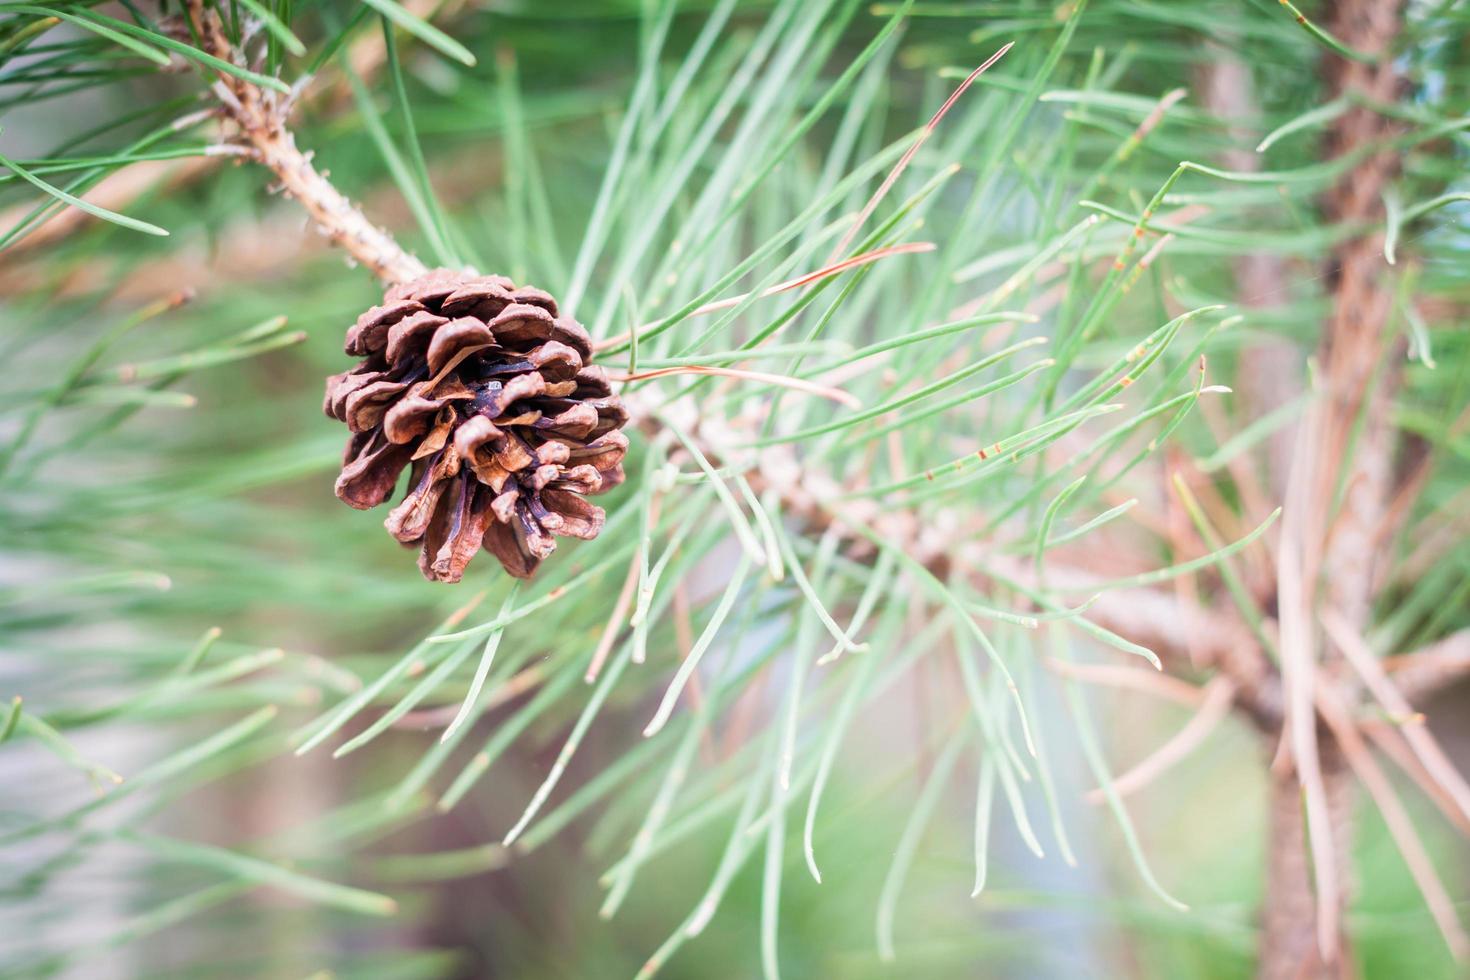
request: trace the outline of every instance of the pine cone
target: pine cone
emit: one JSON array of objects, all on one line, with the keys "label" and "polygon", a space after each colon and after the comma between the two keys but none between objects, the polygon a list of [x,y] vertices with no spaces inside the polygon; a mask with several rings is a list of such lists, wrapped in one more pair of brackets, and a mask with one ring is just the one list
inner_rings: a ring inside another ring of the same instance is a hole
[{"label": "pine cone", "polygon": [[554,535],[592,539],[604,525],[604,511],[583,498],[620,484],[627,438],[620,430],[628,416],[601,369],[587,365],[594,353],[589,335],[574,319],[559,316],[555,299],[539,289],[515,286],[509,279],[437,270],[388,290],[383,304],[364,313],[347,335],[345,352],[365,358],[357,367],[327,380],[324,410],[352,431],[335,491],[340,499],[359,510],[377,506],[389,498],[403,468],[413,464],[406,495],[384,524],[400,543],[420,547],[419,567],[430,581],[456,582],[481,544],[514,576],[525,578],[555,549]]}]

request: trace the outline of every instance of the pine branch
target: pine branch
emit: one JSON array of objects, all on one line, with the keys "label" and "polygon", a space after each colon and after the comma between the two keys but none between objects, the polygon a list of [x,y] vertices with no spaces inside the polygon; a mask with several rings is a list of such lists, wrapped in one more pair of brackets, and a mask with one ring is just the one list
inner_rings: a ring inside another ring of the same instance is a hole
[{"label": "pine branch", "polygon": [[[386,283],[404,282],[421,276],[427,269],[422,262],[399,246],[392,236],[371,222],[312,165],[309,154],[302,153],[286,123],[293,100],[221,70],[212,88],[225,115],[239,128],[239,139],[251,148],[255,160],[275,173],[283,190],[305,208],[324,235]],[[204,7],[204,0],[188,0],[186,11],[208,54],[243,67],[244,58],[227,39],[217,13]]]},{"label": "pine branch", "polygon": [[[401,248],[389,233],[375,226],[321,174],[297,148],[286,122],[290,102],[235,75],[221,73],[214,89],[224,111],[238,126],[258,161],[274,172],[290,195],[303,205],[325,235],[390,286],[423,274],[424,264]],[[1174,597],[1153,589],[1111,593],[1093,607],[1092,615],[1109,629],[1153,649],[1176,670],[1216,669],[1229,678],[1236,692],[1235,704],[1264,726],[1280,715],[1279,693],[1262,651],[1234,625],[1202,609],[1182,610]],[[964,563],[948,553],[953,544],[948,538],[923,535],[922,527],[933,522],[903,508],[884,508],[872,502],[846,504],[846,510],[831,505],[844,489],[831,475],[807,466],[794,453],[770,446],[753,459],[696,427],[694,434],[704,455],[719,467],[733,463],[748,474],[756,494],[775,493],[782,512],[801,518],[807,532],[818,535],[835,526],[849,542],[860,539],[852,519],[892,542],[902,542],[914,559],[942,579]],[[210,52],[239,64],[244,59],[225,38],[218,17],[199,0],[190,0],[188,9]],[[650,438],[658,438],[664,430],[651,403],[636,392],[623,395],[634,424]],[[802,285],[855,264],[851,259],[794,282]],[[726,300],[695,312],[717,311],[732,304]],[[1055,573],[1059,580],[1081,580],[1061,569]],[[912,249],[889,249],[880,254],[901,254]],[[1188,623],[1206,625],[1193,634]],[[871,557],[871,548],[858,551]]]},{"label": "pine branch", "polygon": [[1390,658],[1384,663],[1398,688],[1411,703],[1422,704],[1470,676],[1470,629],[1462,629],[1418,650]]}]

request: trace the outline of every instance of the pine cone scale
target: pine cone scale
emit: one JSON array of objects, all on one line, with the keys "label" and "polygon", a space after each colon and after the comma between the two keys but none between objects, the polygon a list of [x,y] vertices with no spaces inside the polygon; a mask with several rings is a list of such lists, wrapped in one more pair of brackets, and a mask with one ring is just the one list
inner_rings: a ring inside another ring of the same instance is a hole
[{"label": "pine cone scale", "polygon": [[403,300],[371,308],[361,316],[348,333],[345,346],[346,353],[356,356],[366,356],[381,350],[386,346],[389,329],[409,314],[424,310],[423,305],[414,300]]},{"label": "pine cone scale", "polygon": [[448,318],[431,313],[426,310],[420,310],[395,323],[388,331],[385,352],[387,359],[391,362],[401,361],[420,354],[425,350],[438,328],[449,322]]},{"label": "pine cone scale", "polygon": [[[356,509],[370,509],[386,501],[392,492],[398,475],[408,463],[411,451],[405,447],[390,443],[379,433],[375,433],[358,454],[345,464],[334,488],[338,498]],[[349,452],[354,444],[349,442]]]}]

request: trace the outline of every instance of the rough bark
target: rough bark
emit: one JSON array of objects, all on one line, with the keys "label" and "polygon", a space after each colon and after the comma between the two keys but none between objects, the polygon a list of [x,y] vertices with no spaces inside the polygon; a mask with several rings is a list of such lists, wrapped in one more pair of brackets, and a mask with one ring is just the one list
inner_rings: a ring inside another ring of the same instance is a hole
[{"label": "rough bark", "polygon": [[[1355,157],[1358,161],[1326,195],[1322,204],[1326,221],[1347,229],[1369,229],[1344,240],[1331,254],[1327,270],[1332,302],[1317,353],[1323,395],[1315,409],[1317,425],[1302,427],[1314,437],[1298,441],[1296,452],[1308,475],[1300,561],[1311,609],[1330,608],[1361,633],[1370,623],[1380,531],[1387,514],[1393,487],[1393,431],[1386,409],[1397,374],[1385,368],[1386,327],[1392,300],[1382,257],[1382,193],[1397,170],[1397,156],[1389,150],[1369,151],[1393,135],[1394,123],[1360,103],[1337,119],[1327,133],[1325,153],[1330,158]],[[1340,922],[1346,908],[1318,909],[1303,817],[1300,782],[1295,772],[1272,770],[1268,882],[1263,901],[1259,975],[1264,978],[1339,978],[1352,976],[1352,960],[1344,938],[1337,949],[1322,949],[1316,939],[1315,919],[1325,913]],[[1330,96],[1357,95],[1378,103],[1396,102],[1401,81],[1389,54],[1400,25],[1401,0],[1340,0],[1334,7],[1328,30],[1350,48],[1375,57],[1369,62],[1326,54],[1322,69]],[[1322,733],[1318,740],[1341,907],[1347,902],[1353,777],[1330,738]],[[1337,659],[1336,651],[1324,641],[1323,660]]]},{"label": "rough bark", "polygon": [[[1324,960],[1318,949],[1316,927],[1317,902],[1300,784],[1294,772],[1269,774],[1267,827],[1268,839],[1258,975],[1262,980],[1346,980],[1354,975],[1346,937],[1330,962]],[[1354,787],[1352,773],[1333,744],[1324,740],[1321,748],[1323,777],[1333,828],[1334,854],[1341,869],[1349,865],[1351,816]]]}]

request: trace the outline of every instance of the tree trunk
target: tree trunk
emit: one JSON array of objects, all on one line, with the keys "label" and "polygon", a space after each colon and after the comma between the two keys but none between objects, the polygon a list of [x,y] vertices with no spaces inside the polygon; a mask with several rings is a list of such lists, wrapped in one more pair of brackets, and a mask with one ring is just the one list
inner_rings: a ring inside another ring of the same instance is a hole
[{"label": "tree trunk", "polygon": [[[1310,477],[1301,562],[1314,613],[1325,605],[1361,631],[1370,626],[1379,535],[1387,516],[1396,434],[1385,410],[1397,379],[1385,335],[1392,297],[1382,254],[1383,191],[1397,173],[1398,155],[1385,149],[1363,156],[1323,198],[1323,213],[1332,224],[1373,229],[1338,244],[1329,258],[1326,277],[1331,285],[1331,308],[1317,352],[1321,380],[1320,427],[1310,445],[1297,438],[1294,453],[1306,463]],[[1319,950],[1316,927],[1318,913],[1300,781],[1291,767],[1278,766],[1271,771],[1268,860],[1258,971],[1262,980],[1343,980],[1354,973],[1345,929],[1337,950]],[[1358,94],[1378,103],[1397,102],[1401,82],[1390,52],[1401,25],[1403,0],[1336,0],[1327,29],[1349,48],[1375,56],[1370,63],[1327,53],[1322,62],[1328,97]],[[1340,895],[1338,908],[1325,910],[1341,922],[1352,889],[1348,880],[1354,776],[1330,736],[1319,730],[1318,739]],[[1329,159],[1359,154],[1368,146],[1384,146],[1395,130],[1392,120],[1361,104],[1340,115],[1327,132],[1324,152]],[[1271,750],[1280,742],[1280,733],[1267,732]],[[1336,652],[1324,642],[1321,657],[1331,660]]]},{"label": "tree trunk", "polygon": [[[1341,932],[1342,942],[1330,961],[1325,961],[1318,948],[1316,930],[1316,897],[1300,782],[1294,772],[1271,773],[1268,794],[1268,842],[1261,949],[1257,972],[1261,980],[1349,980],[1354,973],[1346,932]],[[1340,879],[1346,886],[1350,867],[1351,809],[1353,794],[1352,775],[1332,742],[1324,740],[1321,748],[1323,776],[1334,833],[1334,854]]]}]

